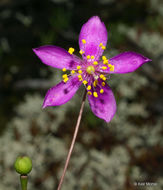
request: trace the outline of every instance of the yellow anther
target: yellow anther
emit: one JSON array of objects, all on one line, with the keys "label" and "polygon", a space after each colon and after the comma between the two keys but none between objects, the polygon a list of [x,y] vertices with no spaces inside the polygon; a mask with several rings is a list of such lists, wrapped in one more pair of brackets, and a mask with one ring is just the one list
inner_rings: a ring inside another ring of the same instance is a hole
[{"label": "yellow anther", "polygon": [[63,74],[65,75],[62,75],[63,80],[64,79],[68,77],[67,74]]},{"label": "yellow anther", "polygon": [[78,52],[82,55],[84,52],[85,51],[81,50]]},{"label": "yellow anther", "polygon": [[106,56],[102,56],[102,59],[103,61],[107,59]]},{"label": "yellow anther", "polygon": [[93,83],[94,87],[96,87],[98,82],[96,79]]},{"label": "yellow anther", "polygon": [[83,82],[84,86],[85,85],[88,83],[85,79]]},{"label": "yellow anther", "polygon": [[87,55],[87,59],[90,59],[91,58],[90,55]]},{"label": "yellow anther", "polygon": [[65,72],[66,72],[66,68],[63,68],[62,71]]},{"label": "yellow anther", "polygon": [[80,81],[84,80],[83,79],[81,75],[78,75],[79,82]]},{"label": "yellow anther", "polygon": [[92,56],[91,55],[91,59],[94,59],[96,57]]},{"label": "yellow anther", "polygon": [[102,86],[105,86],[105,82],[102,82]]},{"label": "yellow anther", "polygon": [[109,64],[108,67],[109,65],[110,71],[114,71],[114,65]]},{"label": "yellow anther", "polygon": [[114,64],[111,68],[110,66],[110,71],[114,71]]},{"label": "yellow anther", "polygon": [[104,70],[106,70],[108,68],[105,66],[100,67]]},{"label": "yellow anther", "polygon": [[78,75],[79,80],[81,77],[82,79],[82,75]]},{"label": "yellow anther", "polygon": [[97,92],[93,92],[93,96],[95,97],[99,97],[98,96]]},{"label": "yellow anther", "polygon": [[91,86],[89,85],[87,88],[87,90],[91,90]]},{"label": "yellow anther", "polygon": [[106,77],[104,77],[101,79],[105,81],[106,79]]},{"label": "yellow anther", "polygon": [[68,51],[70,54],[74,54],[72,53],[76,50],[74,48],[70,47]]},{"label": "yellow anther", "polygon": [[100,90],[101,95],[104,91],[103,89],[100,89]]},{"label": "yellow anther", "polygon": [[80,69],[81,67],[82,66],[77,66],[77,69]]},{"label": "yellow anther", "polygon": [[69,79],[68,77],[63,80],[65,83],[66,83]]},{"label": "yellow anther", "polygon": [[104,50],[107,48],[104,46],[100,47]]},{"label": "yellow anther", "polygon": [[102,47],[103,45],[103,43],[101,43],[100,42],[99,47]]},{"label": "yellow anther", "polygon": [[103,79],[104,77],[103,73],[102,75],[101,73],[100,78]]},{"label": "yellow anther", "polygon": [[71,74],[74,74],[76,72],[73,70],[72,69]]},{"label": "yellow anther", "polygon": [[92,92],[88,91],[87,95],[88,93],[88,95],[92,95]]},{"label": "yellow anther", "polygon": [[78,70],[78,73],[81,74],[82,74],[82,70]]},{"label": "yellow anther", "polygon": [[95,70],[94,66],[88,66],[86,70],[88,74],[92,74],[96,71]]},{"label": "yellow anther", "polygon": [[82,39],[82,43],[85,44],[86,44],[86,40],[84,39]]},{"label": "yellow anther", "polygon": [[98,65],[98,62],[96,61],[93,62],[94,65]]},{"label": "yellow anther", "polygon": [[103,64],[107,65],[108,64],[108,60],[107,59],[103,61]]}]

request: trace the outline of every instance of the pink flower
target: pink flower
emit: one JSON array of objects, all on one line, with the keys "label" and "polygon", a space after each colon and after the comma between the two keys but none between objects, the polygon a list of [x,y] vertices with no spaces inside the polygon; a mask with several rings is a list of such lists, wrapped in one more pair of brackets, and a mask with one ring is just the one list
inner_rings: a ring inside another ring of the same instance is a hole
[{"label": "pink flower", "polygon": [[[48,90],[43,104],[43,108],[50,106],[58,106],[64,104],[70,100],[74,95],[78,89],[81,85],[83,83],[88,93],[88,100],[93,113],[98,117],[108,122],[112,119],[116,111],[116,102],[111,88],[107,85],[106,80],[106,74],[122,73],[126,73],[133,72],[143,64],[151,60],[145,57],[140,54],[133,52],[128,52],[122,53],[108,60],[105,56],[102,56],[103,52],[106,48],[107,40],[107,31],[105,25],[101,21],[98,16],[93,16],[83,25],[80,33],[79,40],[80,54],[82,55],[82,59],[74,55],[73,56],[74,49],[70,47],[68,51],[67,51],[59,47],[50,45],[37,48],[33,49],[33,50],[43,63],[52,67],[61,69],[65,72],[70,69],[70,74],[63,74],[63,79],[60,83]],[[101,55],[102,59],[100,60]]]}]

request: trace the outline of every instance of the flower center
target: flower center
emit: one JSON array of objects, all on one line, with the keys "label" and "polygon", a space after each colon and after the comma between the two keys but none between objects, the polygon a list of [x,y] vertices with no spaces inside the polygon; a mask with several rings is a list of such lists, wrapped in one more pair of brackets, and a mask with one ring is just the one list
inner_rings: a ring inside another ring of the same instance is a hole
[{"label": "flower center", "polygon": [[94,66],[88,66],[86,70],[86,71],[88,74],[92,74],[96,71],[95,70]]}]

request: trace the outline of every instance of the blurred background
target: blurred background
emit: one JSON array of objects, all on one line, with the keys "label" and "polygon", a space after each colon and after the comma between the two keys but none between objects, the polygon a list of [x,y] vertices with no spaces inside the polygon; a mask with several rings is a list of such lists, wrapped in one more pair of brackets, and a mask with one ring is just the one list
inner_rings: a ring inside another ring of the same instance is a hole
[{"label": "blurred background", "polygon": [[163,132],[163,87],[163,27],[162,23],[163,17],[163,0],[157,0],[85,0],[0,0],[0,190],[15,190],[19,188],[19,177],[13,169],[13,163],[18,155],[29,155],[33,161],[33,169],[30,175],[29,190],[55,190],[59,181],[78,115],[83,88],[81,88],[71,101],[61,107],[41,108],[46,91],[61,80],[61,71],[44,65],[32,52],[32,48],[48,44],[60,46],[66,49],[73,47],[78,51],[78,38],[81,27],[91,16],[98,15],[106,25],[108,32],[108,42],[107,49],[104,54],[109,58],[119,53],[131,50],[142,54],[153,61],[145,64],[134,73],[122,75],[112,75],[108,82],[114,92],[117,103],[117,112],[112,121],[108,124],[93,115],[87,103],[85,108],[76,144],[64,182],[62,190],[136,190],[142,188],[134,183],[139,182],[155,182],[154,187],[144,186],[143,189],[163,190],[163,142],[162,138]]}]

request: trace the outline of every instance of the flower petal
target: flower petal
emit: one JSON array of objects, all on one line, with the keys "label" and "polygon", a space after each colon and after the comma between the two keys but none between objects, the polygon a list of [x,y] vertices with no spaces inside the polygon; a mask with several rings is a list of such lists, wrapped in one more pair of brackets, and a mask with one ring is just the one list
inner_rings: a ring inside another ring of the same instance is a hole
[{"label": "flower petal", "polygon": [[[102,55],[103,51],[99,46],[101,42],[104,46],[106,46],[107,40],[107,31],[105,26],[103,22],[101,22],[100,18],[97,16],[93,16],[83,25],[81,31],[80,30],[79,43],[80,49],[84,51],[85,53],[85,55],[91,55],[95,56],[96,60]],[[86,44],[83,44],[82,40],[84,39],[86,40]]]},{"label": "flower petal", "polygon": [[51,66],[55,68],[63,69],[64,68],[71,70],[75,68],[76,68],[77,64],[78,65],[76,60],[73,55],[69,54],[65,49],[55,46],[49,45],[45,46],[42,46],[38,48],[33,49],[33,50],[35,53],[41,60],[44,64]]},{"label": "flower petal", "polygon": [[[103,88],[104,91],[103,94],[100,94],[100,87],[96,87],[96,91],[98,95],[98,97],[94,97],[93,95],[88,95],[88,99],[92,112],[98,117],[106,121],[107,122],[111,121],[116,111],[116,103],[113,92],[112,91],[110,87],[106,84]],[[92,92],[93,94],[93,91]]]},{"label": "flower petal", "polygon": [[77,76],[71,76],[67,82],[65,84],[63,81],[58,84],[50,89],[48,91],[45,97],[43,105],[43,108],[50,106],[58,106],[64,104],[70,100],[76,92],[82,83],[82,82],[79,81]]},{"label": "flower petal", "polygon": [[126,52],[122,53],[110,59],[109,62],[112,65],[114,65],[114,71],[111,71],[108,69],[103,72],[110,73],[127,73],[132,72],[136,70],[138,68],[143,64],[147,62],[152,61],[148,58],[143,56],[143,55],[133,52]]}]

